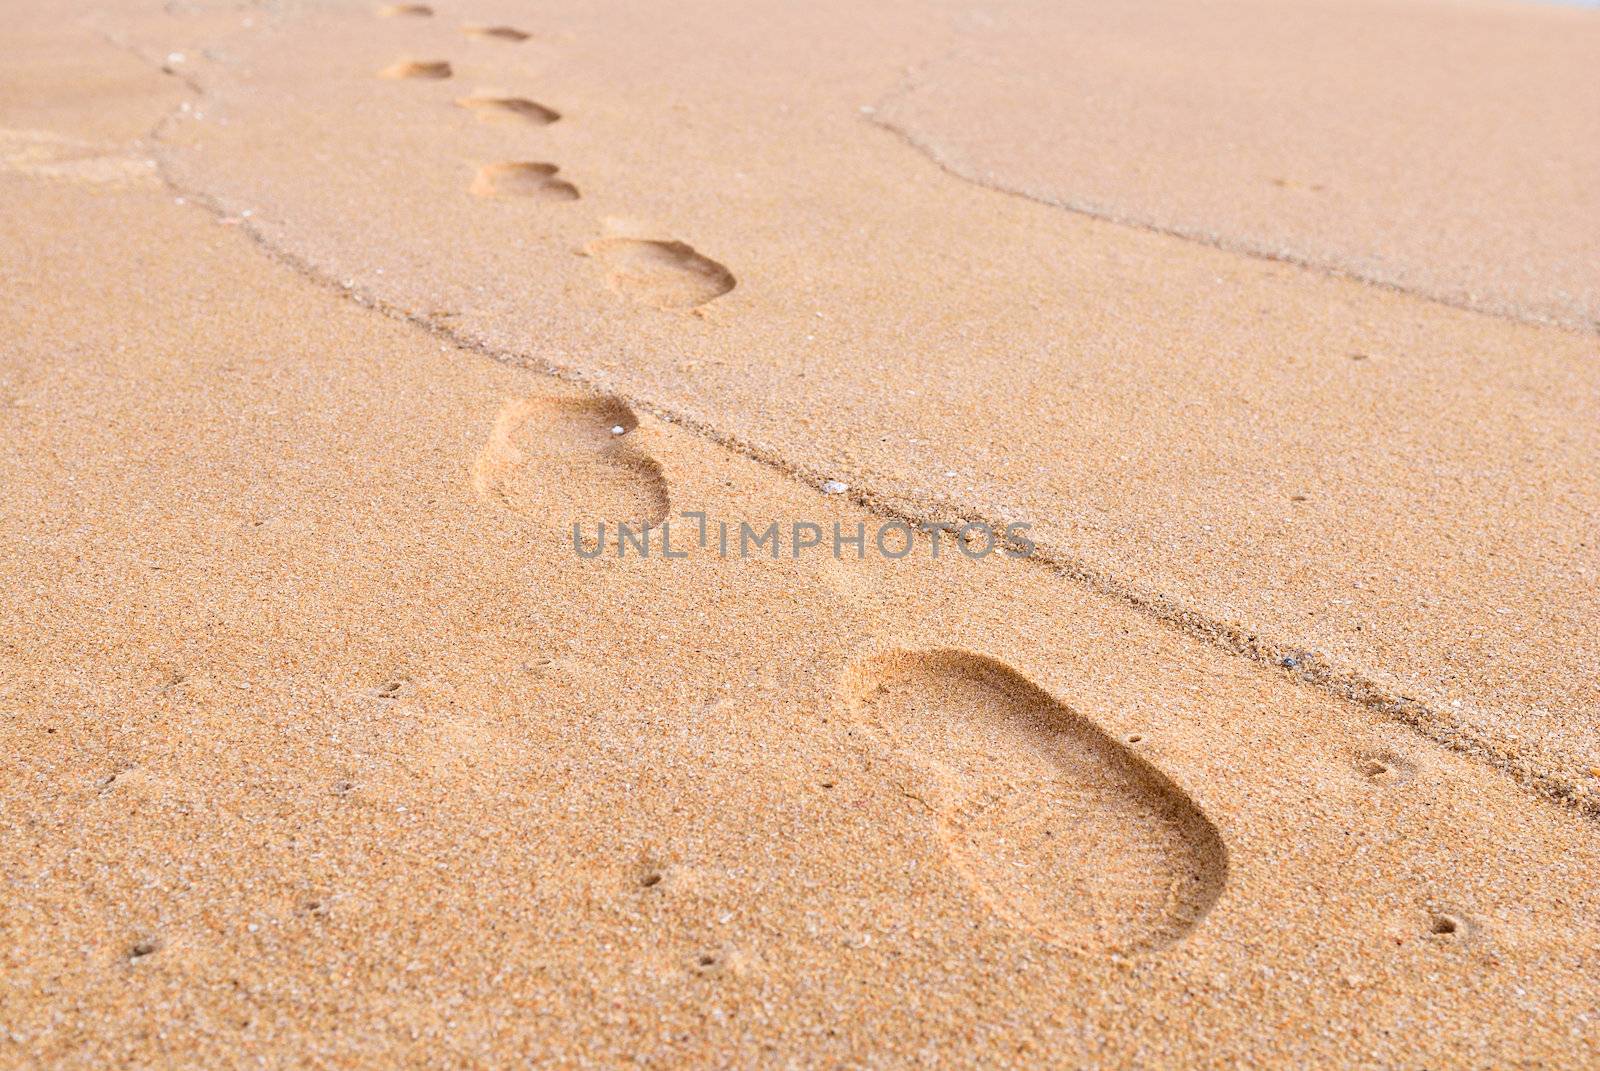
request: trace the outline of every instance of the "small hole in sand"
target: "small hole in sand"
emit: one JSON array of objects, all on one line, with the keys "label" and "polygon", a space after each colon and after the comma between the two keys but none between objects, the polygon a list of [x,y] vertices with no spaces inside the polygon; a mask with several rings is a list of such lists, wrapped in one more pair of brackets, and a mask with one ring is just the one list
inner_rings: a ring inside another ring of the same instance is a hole
[{"label": "small hole in sand", "polygon": [[1124,737],[1126,743],[1131,744],[1138,744],[1144,739],[1143,735],[1139,733],[1130,733]]},{"label": "small hole in sand", "polygon": [[663,876],[658,872],[653,872],[644,876],[641,880],[642,886],[647,888],[656,886],[663,880]]},{"label": "small hole in sand", "polygon": [[1436,935],[1452,935],[1457,933],[1461,927],[1459,920],[1448,914],[1435,915],[1430,926],[1430,932]]},{"label": "small hole in sand", "polygon": [[135,959],[143,958],[154,954],[161,946],[159,939],[153,937],[140,940],[130,947],[130,958]]},{"label": "small hole in sand", "polygon": [[837,783],[831,780],[827,780],[820,782],[820,787],[827,789],[833,789]]},{"label": "small hole in sand", "polygon": [[334,783],[332,790],[335,794],[342,795],[349,793],[354,787],[354,782],[347,780],[341,780]]},{"label": "small hole in sand", "polygon": [[706,967],[714,966],[717,962],[716,956],[709,954],[702,954],[699,958],[699,966]]},{"label": "small hole in sand", "polygon": [[1396,786],[1409,781],[1414,773],[1414,767],[1405,757],[1388,749],[1382,749],[1356,755],[1354,765],[1356,772],[1366,781],[1377,786]]}]

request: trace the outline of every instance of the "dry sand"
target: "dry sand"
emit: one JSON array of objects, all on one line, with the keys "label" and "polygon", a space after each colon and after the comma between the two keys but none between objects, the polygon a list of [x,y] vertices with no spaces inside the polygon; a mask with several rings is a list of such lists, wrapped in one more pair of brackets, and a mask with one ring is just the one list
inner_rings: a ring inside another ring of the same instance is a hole
[{"label": "dry sand", "polygon": [[[676,9],[668,20],[601,3],[576,12],[488,2],[389,15],[364,7],[107,4],[82,17],[19,12],[0,102],[0,275],[6,320],[0,379],[0,732],[4,732],[0,1061],[7,1065],[1591,1066],[1600,1060],[1600,850],[1595,837],[1595,338],[1060,210],[949,175],[860,110],[907,96],[906,67],[981,48],[963,8]],[[941,555],[728,559],[694,544],[682,560],[576,556],[570,521],[657,521],[688,510],[726,521],[879,525],[892,515],[1033,521],[1039,560]],[[1568,25],[1531,8],[1522,29]]]}]

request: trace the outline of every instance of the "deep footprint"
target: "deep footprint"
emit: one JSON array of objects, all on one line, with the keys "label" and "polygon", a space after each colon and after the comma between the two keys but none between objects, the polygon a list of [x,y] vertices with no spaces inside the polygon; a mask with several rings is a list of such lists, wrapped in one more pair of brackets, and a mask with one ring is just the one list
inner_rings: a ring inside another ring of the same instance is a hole
[{"label": "deep footprint", "polygon": [[702,305],[732,290],[736,284],[734,276],[722,265],[700,254],[683,242],[609,238],[592,242],[587,250],[606,267],[608,284],[615,290],[645,303],[664,309],[688,309]]},{"label": "deep footprint", "polygon": [[559,168],[554,164],[533,162],[507,162],[486,165],[480,169],[470,188],[470,192],[481,197],[516,197],[551,202],[579,200],[579,192],[573,184],[555,177]]},{"label": "deep footprint", "polygon": [[488,441],[474,467],[473,484],[481,496],[569,535],[575,522],[592,535],[596,522],[605,522],[608,534],[620,523],[636,531],[663,522],[669,509],[667,487],[658,465],[629,439],[638,423],[627,405],[610,398],[582,399],[535,397],[512,401],[499,414]]},{"label": "deep footprint", "polygon": [[922,772],[915,791],[934,811],[954,866],[997,915],[1049,942],[1087,953],[1148,951],[1170,944],[1188,933],[1217,899],[1226,881],[1226,850],[1216,830],[1188,796],[1147,763],[1008,667],[982,656],[955,651],[895,653],[861,662],[848,672],[843,697],[855,716],[876,730]]},{"label": "deep footprint", "polygon": [[517,43],[527,40],[531,35],[513,27],[501,25],[489,26],[469,25],[462,27],[462,31],[465,35],[478,38],[498,40]]},{"label": "deep footprint", "polygon": [[453,71],[450,63],[443,61],[400,61],[379,72],[380,76],[387,79],[409,79],[442,80],[452,77]]},{"label": "deep footprint", "polygon": [[541,126],[548,125],[561,119],[560,113],[526,98],[505,97],[473,96],[457,99],[456,105],[474,113],[480,122],[499,123],[524,123]]}]

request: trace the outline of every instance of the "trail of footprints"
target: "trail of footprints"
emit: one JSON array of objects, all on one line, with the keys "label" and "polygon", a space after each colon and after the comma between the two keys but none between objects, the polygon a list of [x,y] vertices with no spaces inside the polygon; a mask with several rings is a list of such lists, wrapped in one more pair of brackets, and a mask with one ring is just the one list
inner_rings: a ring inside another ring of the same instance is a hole
[{"label": "trail of footprints", "polygon": [[[1112,738],[1005,665],[964,651],[938,651],[876,654],[848,668],[838,698],[848,715],[877,739],[879,752],[898,754],[913,774],[906,793],[927,804],[953,868],[992,912],[1050,944],[1082,953],[1137,953],[1161,948],[1187,935],[1220,896],[1227,876],[1227,852],[1217,831],[1188,795],[1121,741]],[[657,463],[633,442],[639,421],[618,399],[549,396],[515,399],[502,409],[472,472],[479,496],[562,533],[598,521],[640,528],[662,524],[671,508],[667,484]]]},{"label": "trail of footprints", "polygon": [[[1119,742],[999,661],[962,651],[895,651],[863,658],[847,669],[837,699],[851,718],[914,772],[906,793],[926,803],[953,869],[995,915],[1056,946],[1087,954],[1149,952],[1178,941],[1194,928],[1223,892],[1228,873],[1227,851],[1219,833],[1190,797],[1136,753],[1137,735]],[[533,397],[514,400],[502,409],[471,474],[479,496],[565,533],[574,522],[656,526],[668,517],[670,498],[660,466],[634,443],[636,415],[617,398]],[[613,291],[665,310],[694,310],[732,290],[737,282],[727,268],[680,241],[606,236],[587,245]],[[480,166],[468,189],[474,197],[557,204],[581,199],[579,189],[550,161],[507,161]],[[454,101],[480,122],[545,127],[563,118],[557,111],[525,97],[478,94]],[[1403,757],[1386,750],[1357,757],[1356,773],[1374,785],[1404,782],[1414,772]],[[380,72],[384,78],[442,80],[454,76],[448,60],[404,60]],[[469,37],[519,44],[531,35],[509,26],[464,26]],[[431,7],[399,3],[379,11],[388,17],[431,17]],[[1456,917],[1439,915],[1434,934],[1458,932]]]},{"label": "trail of footprints", "polygon": [[[1187,796],[1153,767],[1005,666],[961,651],[880,655],[850,668],[840,698],[854,717],[878,734],[885,750],[903,754],[918,771],[917,797],[928,802],[954,869],[997,915],[1050,943],[1084,952],[1136,952],[1158,948],[1186,935],[1221,893],[1226,875],[1226,852],[1217,831]],[[516,399],[503,408],[473,469],[473,486],[484,499],[562,532],[597,521],[637,528],[664,522],[670,506],[667,486],[657,463],[632,442],[639,421],[625,403],[609,398],[575,400],[551,396]],[[727,268],[680,241],[606,236],[585,249],[602,266],[611,289],[662,310],[692,310],[731,291],[737,282]],[[550,161],[508,161],[480,166],[468,189],[475,197],[554,203],[580,200],[579,189]],[[455,101],[482,122],[545,126],[562,119],[556,111],[526,98],[477,95]],[[408,62],[385,73],[392,77],[448,78],[449,64]],[[510,27],[468,28],[467,33],[516,43],[529,36]],[[394,14],[427,14],[409,6]]]},{"label": "trail of footprints", "polygon": [[[648,306],[675,311],[692,311],[734,289],[737,280],[727,268],[680,241],[614,237],[592,241],[585,251],[602,265],[609,288]],[[468,189],[473,195],[488,199],[513,199],[549,203],[580,200],[579,187],[565,178],[557,178],[558,165],[537,161],[508,161],[481,166]],[[524,97],[476,94],[457,98],[455,104],[483,122],[543,127],[563,118],[556,110]],[[454,77],[454,69],[448,60],[405,58],[379,71],[380,77],[393,80],[445,80]],[[533,36],[514,26],[466,24],[460,31],[469,38],[518,44]],[[429,5],[404,3],[378,8],[382,17],[427,18],[435,14]]]}]

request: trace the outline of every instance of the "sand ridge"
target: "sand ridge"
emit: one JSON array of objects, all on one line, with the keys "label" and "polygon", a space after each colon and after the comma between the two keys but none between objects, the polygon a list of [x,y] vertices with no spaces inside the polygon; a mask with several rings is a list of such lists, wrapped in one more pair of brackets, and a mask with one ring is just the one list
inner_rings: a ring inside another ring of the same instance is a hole
[{"label": "sand ridge", "polygon": [[[1581,176],[1600,169],[1600,95],[1587,73],[1600,40],[1600,19],[1559,5],[1393,3],[1372,5],[1358,15],[1333,3],[1274,4],[1241,0],[1203,10],[1175,3],[1118,11],[1073,4],[1017,4],[967,28],[965,44],[914,71],[900,90],[876,106],[873,119],[970,181],[1093,215],[1417,293],[1445,303],[1586,331],[1600,330],[1600,248],[1594,236],[1600,201]],[[1060,75],[1051,92],[1026,93],[1005,72],[1043,69]]]}]

